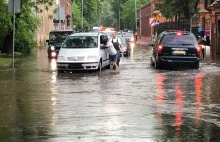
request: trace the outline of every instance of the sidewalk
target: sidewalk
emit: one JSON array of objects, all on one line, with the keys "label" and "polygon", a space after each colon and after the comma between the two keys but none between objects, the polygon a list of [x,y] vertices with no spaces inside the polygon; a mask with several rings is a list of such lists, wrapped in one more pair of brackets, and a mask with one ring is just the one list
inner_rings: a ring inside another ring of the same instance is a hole
[{"label": "sidewalk", "polygon": [[142,37],[137,39],[139,40],[135,43],[137,44],[142,45],[148,45],[151,40],[151,37]]}]

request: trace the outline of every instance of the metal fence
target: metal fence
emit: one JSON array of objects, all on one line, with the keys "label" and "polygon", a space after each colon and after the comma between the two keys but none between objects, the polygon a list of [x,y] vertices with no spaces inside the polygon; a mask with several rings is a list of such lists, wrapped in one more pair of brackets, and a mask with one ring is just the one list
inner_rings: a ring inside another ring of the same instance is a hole
[{"label": "metal fence", "polygon": [[199,18],[198,17],[194,17],[193,16],[192,21],[189,19],[184,19],[174,22],[168,22],[160,23],[157,27],[156,25],[154,31],[156,34],[156,31],[158,36],[161,32],[166,31],[173,30],[177,30],[190,31],[190,22],[192,27],[192,32],[197,38],[198,36],[199,20]]}]

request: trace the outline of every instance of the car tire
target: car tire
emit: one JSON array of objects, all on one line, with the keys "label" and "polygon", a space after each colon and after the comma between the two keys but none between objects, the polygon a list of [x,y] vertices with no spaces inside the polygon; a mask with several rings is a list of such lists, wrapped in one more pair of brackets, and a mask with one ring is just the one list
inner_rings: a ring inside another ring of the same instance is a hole
[{"label": "car tire", "polygon": [[160,62],[155,61],[154,65],[155,69],[161,69],[162,66]]},{"label": "car tire", "polygon": [[151,56],[150,61],[150,65],[151,67],[155,66],[155,62],[154,64],[153,60]]},{"label": "car tire", "polygon": [[106,69],[110,69],[111,67],[110,62],[106,67]]},{"label": "car tire", "polygon": [[199,69],[200,66],[199,61],[197,62],[193,65],[193,69]]},{"label": "car tire", "polygon": [[58,74],[63,73],[64,73],[64,70],[58,70]]},{"label": "car tire", "polygon": [[100,59],[98,67],[98,71],[100,71],[101,73],[102,69],[102,61]]}]

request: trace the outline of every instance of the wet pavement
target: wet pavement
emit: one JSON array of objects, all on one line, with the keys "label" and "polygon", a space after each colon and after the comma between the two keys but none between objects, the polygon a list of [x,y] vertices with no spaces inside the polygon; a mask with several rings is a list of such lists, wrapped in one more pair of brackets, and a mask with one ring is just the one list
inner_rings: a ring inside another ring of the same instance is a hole
[{"label": "wet pavement", "polygon": [[220,67],[214,64],[202,62],[199,70],[184,69],[162,70],[158,71],[149,66],[149,61],[151,49],[145,46],[141,46],[134,48],[130,58],[122,60],[119,72],[116,73],[111,70],[104,70],[102,73],[96,72],[71,73],[57,74],[56,69],[56,60],[52,60],[48,61],[46,49],[42,49],[37,52],[36,57],[30,57],[26,58],[24,64],[18,65],[16,71],[6,70],[0,70],[0,142],[106,142],[128,142],[132,141],[145,142],[218,142],[220,134]]}]

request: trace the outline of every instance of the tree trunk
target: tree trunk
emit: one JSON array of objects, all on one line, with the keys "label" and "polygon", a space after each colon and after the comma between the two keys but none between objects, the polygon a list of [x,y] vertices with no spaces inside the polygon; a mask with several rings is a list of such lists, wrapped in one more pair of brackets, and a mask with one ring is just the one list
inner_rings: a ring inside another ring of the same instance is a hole
[{"label": "tree trunk", "polygon": [[10,31],[6,36],[3,48],[2,47],[2,52],[7,54],[10,55],[11,55],[13,51],[12,52],[13,48],[13,31]]}]

